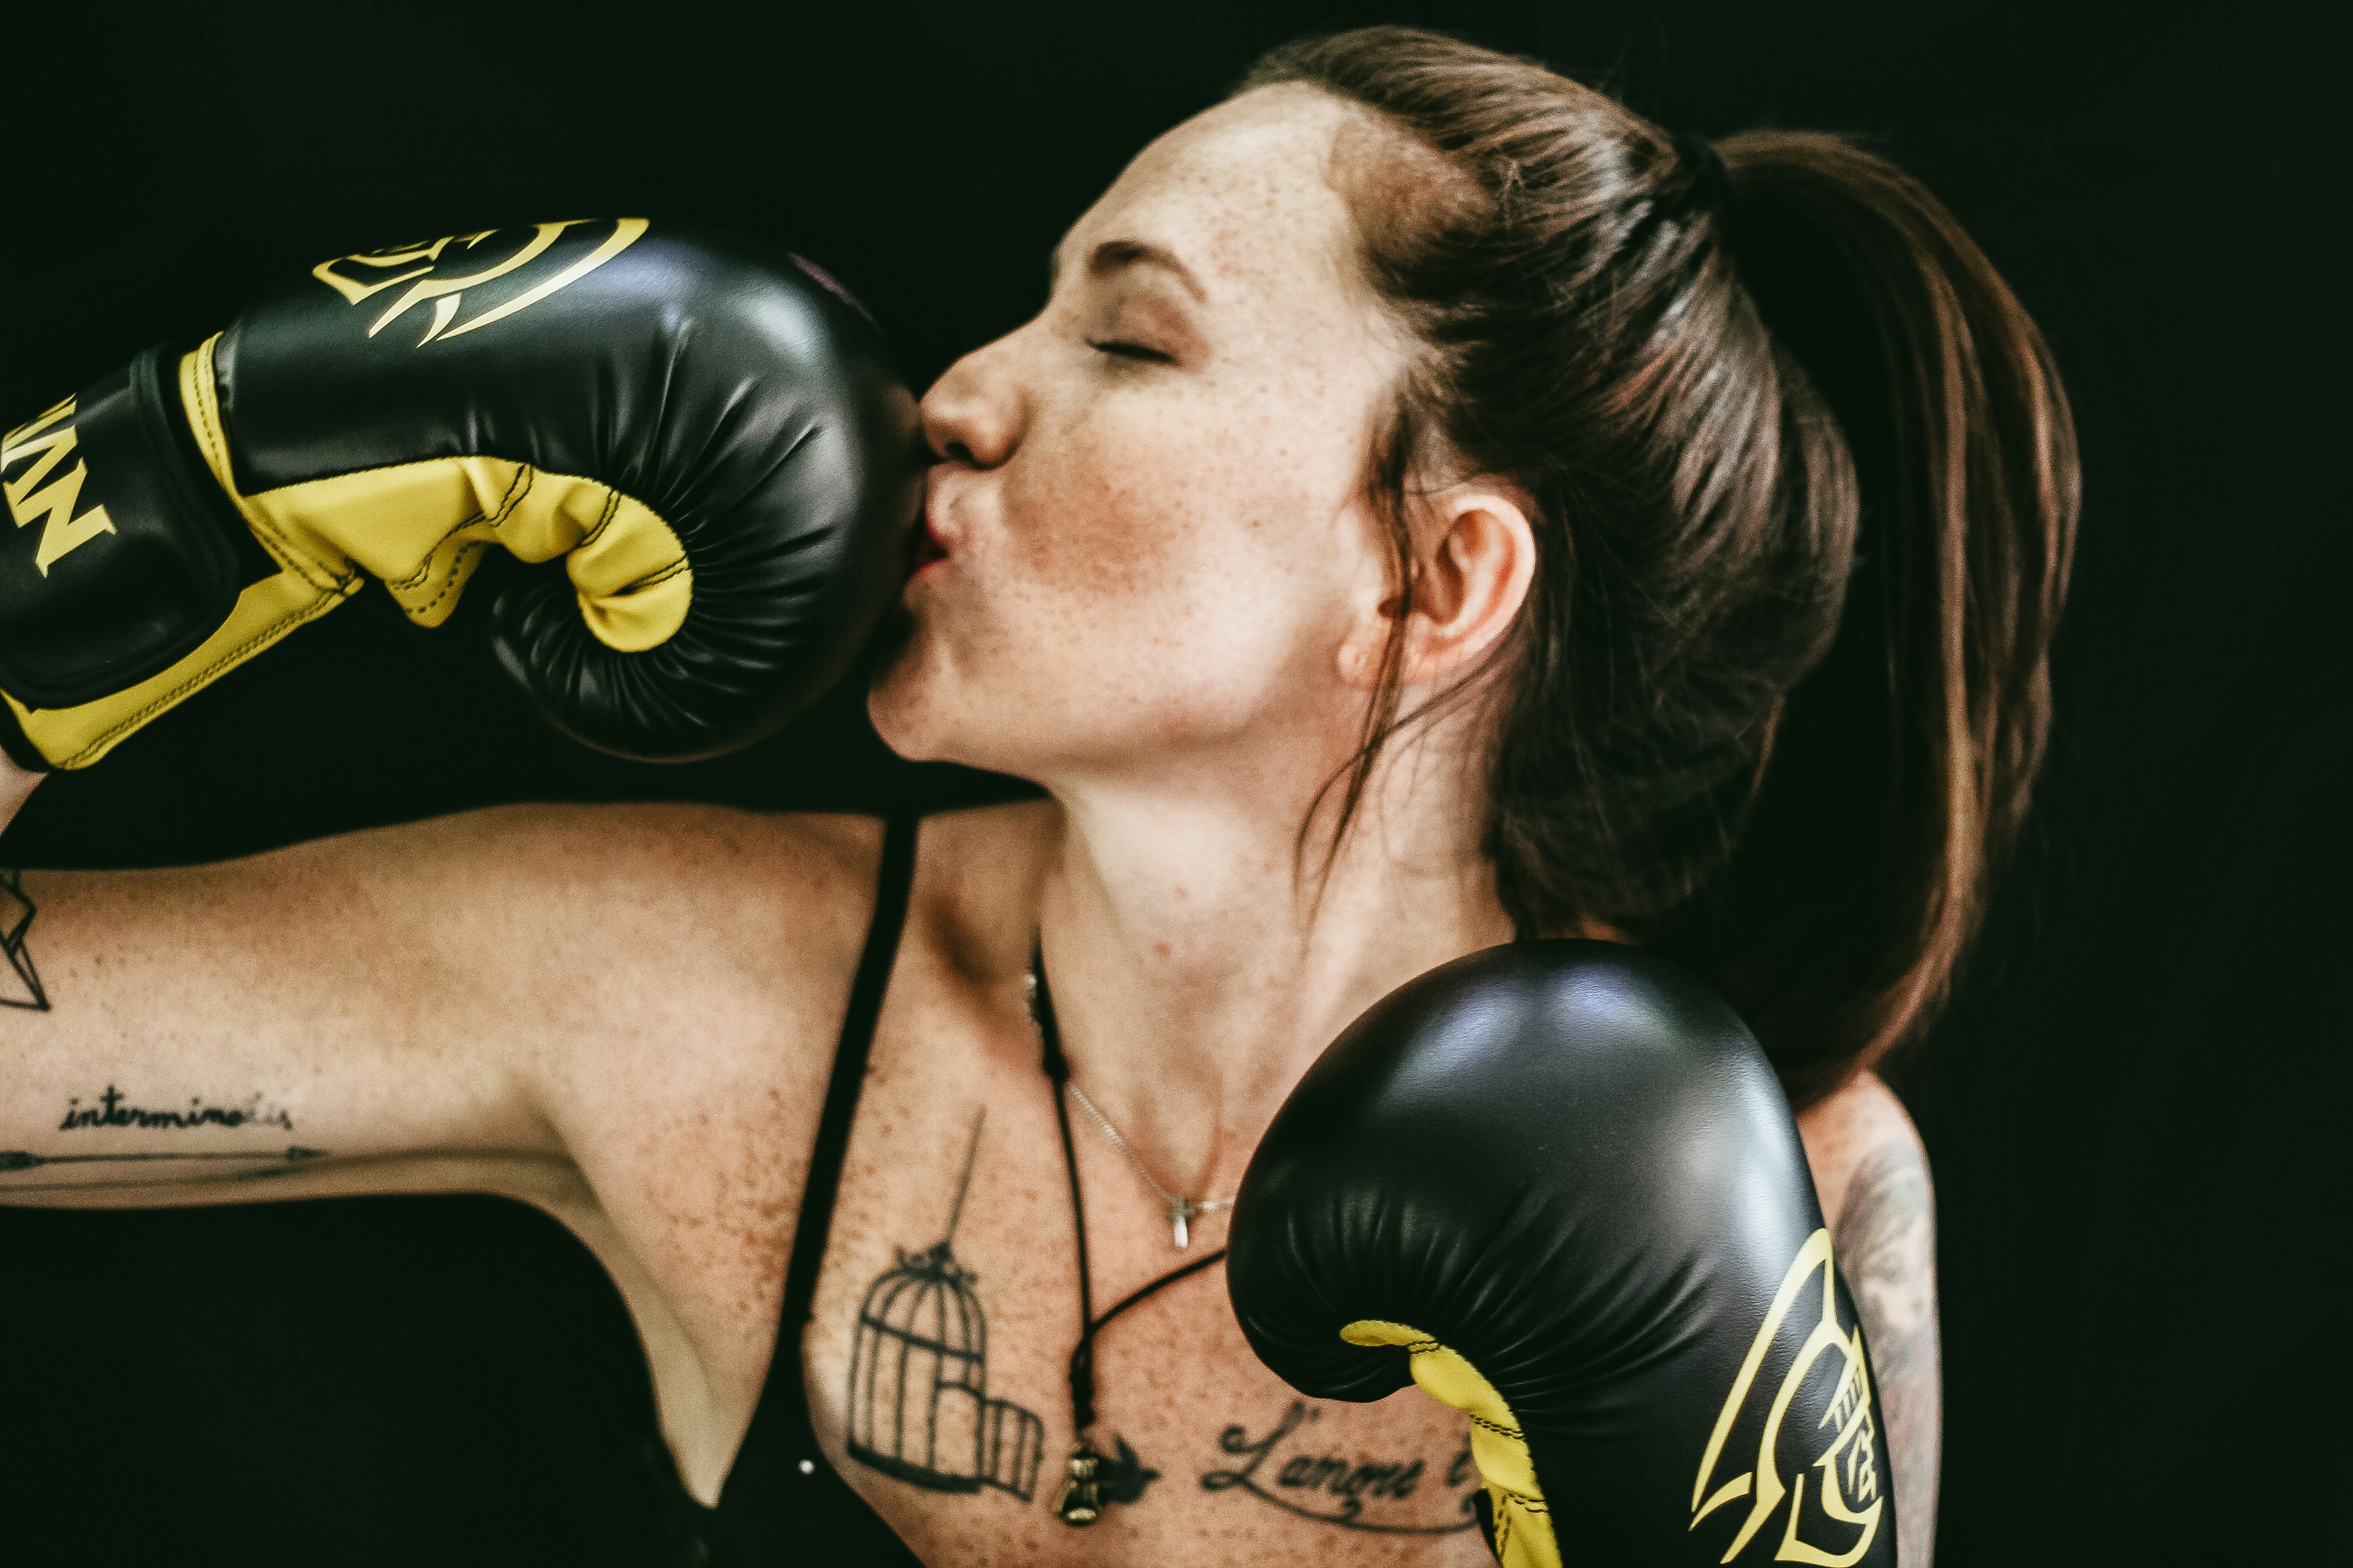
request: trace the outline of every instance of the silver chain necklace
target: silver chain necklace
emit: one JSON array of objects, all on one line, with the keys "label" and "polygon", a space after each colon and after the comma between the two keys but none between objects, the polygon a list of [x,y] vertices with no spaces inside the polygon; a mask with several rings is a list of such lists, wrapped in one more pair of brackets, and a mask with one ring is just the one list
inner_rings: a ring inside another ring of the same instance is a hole
[{"label": "silver chain necklace", "polygon": [[1192,1200],[1174,1193],[1159,1183],[1134,1150],[1073,1079],[1065,1079],[1065,1086],[1085,1113],[1125,1157],[1133,1168],[1162,1202],[1171,1229],[1173,1247],[1181,1250],[1189,1248],[1189,1223],[1192,1218],[1229,1208],[1235,1200],[1232,1196]]}]

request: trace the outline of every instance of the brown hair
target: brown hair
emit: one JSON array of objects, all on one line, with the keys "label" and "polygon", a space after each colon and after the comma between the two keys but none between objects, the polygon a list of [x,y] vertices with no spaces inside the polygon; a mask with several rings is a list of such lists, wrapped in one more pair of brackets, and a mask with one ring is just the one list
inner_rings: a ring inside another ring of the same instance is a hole
[{"label": "brown hair", "polygon": [[[1525,606],[1473,690],[1495,703],[1486,840],[1505,908],[1527,934],[1606,926],[1682,953],[1743,1009],[1799,1105],[1831,1090],[1935,1016],[2022,819],[2049,725],[2048,657],[2072,552],[2078,485],[2071,416],[2047,345],[1987,259],[1928,191],[1886,160],[1829,133],[1770,131],[1683,145],[1610,99],[1534,63],[1416,29],[1377,27],[1292,44],[1264,58],[1237,90],[1300,82],[1356,103],[1387,124],[1373,156],[1343,144],[1336,166],[1372,284],[1422,346],[1372,451],[1371,487],[1389,521],[1401,594],[1413,590],[1406,519],[1416,487],[1473,475],[1506,481],[1533,500],[1538,565]],[[1344,833],[1386,740],[1431,710],[1400,714],[1395,638],[1337,818]]]}]

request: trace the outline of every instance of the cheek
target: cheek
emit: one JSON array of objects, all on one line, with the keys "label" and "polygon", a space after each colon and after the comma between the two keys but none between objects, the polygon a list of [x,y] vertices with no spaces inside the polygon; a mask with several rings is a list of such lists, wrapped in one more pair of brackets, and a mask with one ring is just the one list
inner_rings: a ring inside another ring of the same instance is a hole
[{"label": "cheek", "polygon": [[1025,627],[1099,669],[1173,703],[1242,701],[1281,670],[1309,658],[1344,584],[1345,568],[1333,546],[1343,487],[1277,437],[1271,425],[1223,412],[1140,399],[1091,409],[1066,427],[1056,451],[1032,450],[1022,484],[1008,492],[1010,580],[1023,591]]},{"label": "cheek", "polygon": [[1111,765],[1257,731],[1303,739],[1350,722],[1355,696],[1340,679],[1338,652],[1360,607],[1366,569],[1378,578],[1381,544],[1357,510],[1367,397],[1340,398],[1299,380],[1160,388],[1065,384],[1039,375],[1018,445],[1004,467],[977,479],[965,549],[928,595],[919,589],[915,636],[876,688],[870,708],[885,738],[903,752],[1039,777],[1064,764]]}]

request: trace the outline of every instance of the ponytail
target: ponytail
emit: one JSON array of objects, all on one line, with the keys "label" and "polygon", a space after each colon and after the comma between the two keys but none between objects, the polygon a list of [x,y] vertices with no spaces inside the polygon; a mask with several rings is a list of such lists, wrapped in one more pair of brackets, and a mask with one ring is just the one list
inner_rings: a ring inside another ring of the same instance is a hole
[{"label": "ponytail", "polygon": [[[1508,481],[1531,500],[1537,565],[1513,637],[1482,672],[1494,717],[1485,838],[1503,905],[1528,935],[1603,928],[1679,952],[1741,1007],[1801,1106],[1864,1069],[1934,1016],[2020,828],[2050,723],[2048,658],[2071,553],[2078,490],[2072,422],[2047,346],[1987,259],[1927,190],[1885,161],[1828,134],[1758,131],[1707,147],[1668,136],[1606,96],[1528,62],[1428,32],[1383,26],[1291,44],[1262,59],[1241,88],[1303,82],[1373,111],[1335,162],[1373,289],[1419,343],[1367,470],[1402,563],[1409,491],[1426,467]],[[1388,689],[1374,705],[1344,798],[1353,805],[1389,736],[1415,721]]]},{"label": "ponytail", "polygon": [[1719,144],[1735,195],[1725,216],[1734,260],[1768,329],[1829,405],[1852,454],[1861,500],[1855,573],[1831,649],[1777,713],[1769,757],[1737,848],[1672,940],[1743,1009],[1799,1104],[1829,1092],[1931,1020],[1983,915],[1991,879],[2017,844],[2051,722],[2049,653],[2066,590],[2080,489],[2073,422],[2047,343],[2010,290],[1941,202],[1891,163],[1830,134],[1778,131],[1743,133]]}]

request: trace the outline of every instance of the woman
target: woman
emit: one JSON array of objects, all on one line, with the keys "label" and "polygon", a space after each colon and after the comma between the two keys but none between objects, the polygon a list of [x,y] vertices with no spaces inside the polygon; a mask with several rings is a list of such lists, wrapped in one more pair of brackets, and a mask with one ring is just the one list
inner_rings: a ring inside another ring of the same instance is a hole
[{"label": "woman", "polygon": [[[1909,1563],[1927,1562],[1936,1472],[1936,1371],[1926,1164],[1871,1065],[1932,1016],[2022,812],[2045,727],[2045,662],[2071,540],[2075,478],[2065,405],[2034,327],[1941,206],[1886,163],[1830,138],[1788,132],[1682,142],[1545,69],[1425,34],[1380,28],[1277,51],[1233,98],[1154,142],[1069,233],[1039,319],[955,364],[924,399],[930,542],[870,706],[893,747],[1035,779],[1048,798],[896,826],[682,808],[503,808],[183,872],[23,877],[38,924],[19,933],[53,1008],[6,1018],[5,1147],[48,1152],[79,1110],[239,1100],[312,1149],[269,1194],[482,1189],[533,1201],[571,1226],[619,1282],[649,1349],[667,1443],[688,1493],[729,1507],[691,1527],[749,1552],[987,1562],[1480,1561],[1460,1418],[1413,1394],[1366,1407],[1304,1405],[1250,1357],[1212,1268],[1174,1279],[1103,1328],[1092,1358],[1107,1500],[1091,1531],[1068,1530],[1050,1504],[1070,1435],[1080,1247],[1094,1303],[1115,1303],[1221,1242],[1222,1205],[1285,1093],[1349,1018],[1415,973],[1526,931],[1672,945],[1745,1006],[1785,1076],[1876,1355]],[[1891,771],[1831,759],[1800,682],[1824,661],[1892,703]],[[95,1205],[223,1202],[217,1185],[54,1183],[51,1169],[8,1177],[11,1201]],[[1036,942],[1070,1064],[1071,1175],[1028,990]],[[1852,317],[1882,345],[1864,350],[1800,328]],[[1811,790],[1826,779],[1834,820],[1808,839]]]}]

